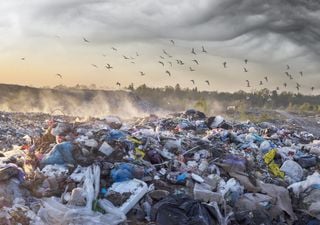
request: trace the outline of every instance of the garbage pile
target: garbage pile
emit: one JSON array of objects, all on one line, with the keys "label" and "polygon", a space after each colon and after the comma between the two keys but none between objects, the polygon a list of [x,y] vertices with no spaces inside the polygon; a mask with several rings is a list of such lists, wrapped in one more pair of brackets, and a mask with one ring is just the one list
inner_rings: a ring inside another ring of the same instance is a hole
[{"label": "garbage pile", "polygon": [[16,141],[19,146],[10,151],[2,151],[0,159],[0,218],[1,224],[103,224],[115,225],[119,224],[206,225],[305,224],[309,225],[320,224],[320,176],[319,171],[320,139],[307,132],[292,130],[280,125],[264,122],[258,124],[228,121],[220,116],[207,117],[204,113],[194,110],[187,110],[186,112],[172,114],[160,119],[156,115],[124,121],[115,116],[81,122],[53,118],[40,121],[45,117],[39,117],[42,133],[38,135],[39,127],[31,126],[28,131],[30,139],[21,134],[18,138],[25,138],[23,142]]}]

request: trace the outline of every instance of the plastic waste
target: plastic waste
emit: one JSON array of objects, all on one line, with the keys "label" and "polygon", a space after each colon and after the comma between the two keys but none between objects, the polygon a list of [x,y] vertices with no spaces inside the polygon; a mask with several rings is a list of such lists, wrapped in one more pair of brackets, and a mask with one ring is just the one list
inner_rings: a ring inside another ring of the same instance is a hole
[{"label": "plastic waste", "polygon": [[138,178],[139,179],[143,177],[145,172],[144,169],[129,163],[122,163],[118,165],[113,169],[112,168],[111,174],[112,180],[115,182],[119,182],[126,181],[130,180],[134,178]]},{"label": "plastic waste", "polygon": [[294,183],[289,186],[288,185],[288,190],[291,190],[298,198],[300,194],[306,190],[310,187],[314,185],[319,185],[320,183],[320,174],[318,172],[314,172],[312,175],[308,176],[306,180],[299,182]]},{"label": "plastic waste", "polygon": [[195,225],[193,224],[202,225],[218,225],[218,218],[216,217],[215,210],[211,205],[203,204],[198,201],[194,200],[188,196],[184,195],[170,195],[153,206],[151,215],[151,219],[159,225]]},{"label": "plastic waste", "polygon": [[107,142],[102,142],[104,143],[100,146],[99,151],[106,155],[106,156],[110,156],[112,154],[114,150]]},{"label": "plastic waste", "polygon": [[71,142],[64,142],[54,146],[54,148],[47,154],[43,157],[40,163],[42,166],[56,164],[75,164],[75,161],[73,157],[73,146]]},{"label": "plastic waste", "polygon": [[305,156],[302,156],[297,159],[297,161],[302,168],[309,168],[315,166],[316,166],[317,162],[317,161],[316,157],[309,155]]},{"label": "plastic waste", "polygon": [[54,198],[50,198],[46,199],[41,199],[41,207],[37,214],[41,222],[45,224],[60,225],[79,224],[94,225],[106,225],[104,224],[113,225],[117,225],[125,221],[126,219],[125,215],[121,211],[117,209],[109,203],[107,205],[105,200],[99,205],[105,210],[106,214],[102,214],[98,212],[94,212],[90,209],[85,208],[81,207],[79,208],[75,208],[61,204]]},{"label": "plastic waste", "polygon": [[301,166],[299,164],[292,160],[288,160],[284,162],[280,169],[281,171],[285,172],[285,175],[289,177],[293,182],[301,181],[301,180],[303,177],[303,170]]},{"label": "plastic waste", "polygon": [[121,194],[126,193],[130,193],[129,197],[118,209],[125,214],[127,214],[138,202],[148,191],[148,187],[146,183],[142,181],[137,179],[121,182],[117,182],[112,185],[109,189],[109,192],[116,192]]}]

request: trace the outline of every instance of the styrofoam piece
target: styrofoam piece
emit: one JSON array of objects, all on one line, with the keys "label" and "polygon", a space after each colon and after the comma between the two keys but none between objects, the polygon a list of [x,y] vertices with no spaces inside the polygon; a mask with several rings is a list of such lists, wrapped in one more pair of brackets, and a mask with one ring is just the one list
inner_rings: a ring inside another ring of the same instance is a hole
[{"label": "styrofoam piece", "polygon": [[44,175],[49,177],[56,176],[66,175],[68,172],[68,168],[66,166],[62,165],[59,165],[56,164],[52,165],[46,165],[41,171]]},{"label": "styrofoam piece", "polygon": [[200,183],[203,183],[204,181],[204,179],[200,176],[196,174],[192,173],[191,175],[192,179]]},{"label": "styrofoam piece", "polygon": [[121,193],[129,192],[132,193],[129,199],[119,207],[118,208],[125,214],[129,212],[139,201],[148,191],[148,187],[146,183],[142,181],[137,179],[121,182],[117,182],[112,185],[109,190],[110,191]]},{"label": "styrofoam piece", "polygon": [[107,142],[103,142],[103,143],[99,149],[99,151],[106,155],[107,156],[111,155],[114,151],[114,150]]}]

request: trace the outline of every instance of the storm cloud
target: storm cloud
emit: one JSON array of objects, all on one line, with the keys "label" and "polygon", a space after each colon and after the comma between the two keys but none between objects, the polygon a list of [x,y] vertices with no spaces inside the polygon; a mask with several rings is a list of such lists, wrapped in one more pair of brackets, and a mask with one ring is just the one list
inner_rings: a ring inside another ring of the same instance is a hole
[{"label": "storm cloud", "polygon": [[69,41],[80,40],[84,36],[91,40],[96,46],[111,43],[127,43],[136,41],[146,43],[159,40],[168,40],[173,39],[187,46],[191,43],[204,43],[208,48],[223,47],[216,53],[227,57],[240,58],[247,57],[261,62],[270,63],[277,61],[283,63],[292,62],[313,74],[319,71],[318,62],[320,58],[320,2],[316,0],[199,0],[82,0],[31,0],[27,1],[19,0],[12,0],[0,4],[0,31],[7,35],[0,37],[4,44],[20,40],[20,38],[45,38],[60,37]]}]

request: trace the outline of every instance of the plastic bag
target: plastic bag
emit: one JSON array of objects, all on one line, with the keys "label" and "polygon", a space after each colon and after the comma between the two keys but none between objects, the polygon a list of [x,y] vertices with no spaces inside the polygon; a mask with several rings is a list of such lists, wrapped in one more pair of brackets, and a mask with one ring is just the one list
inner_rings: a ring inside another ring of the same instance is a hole
[{"label": "plastic bag", "polygon": [[115,208],[112,204],[106,204],[104,201],[102,204],[98,204],[107,212],[107,214],[103,214],[91,211],[86,208],[71,208],[64,205],[60,203],[54,198],[42,199],[42,206],[39,211],[38,215],[44,224],[57,225],[68,225],[72,224],[83,225],[117,225],[122,222],[126,221],[126,216],[119,210]]}]

